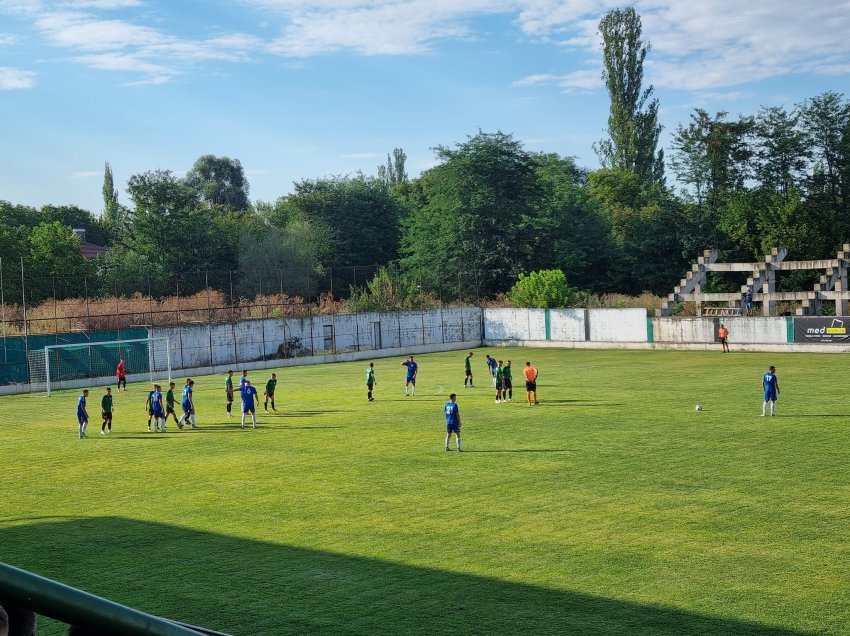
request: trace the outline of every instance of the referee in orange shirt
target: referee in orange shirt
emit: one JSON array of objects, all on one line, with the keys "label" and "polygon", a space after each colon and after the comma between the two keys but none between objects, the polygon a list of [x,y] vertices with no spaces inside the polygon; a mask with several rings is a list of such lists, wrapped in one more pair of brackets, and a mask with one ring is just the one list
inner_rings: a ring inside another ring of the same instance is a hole
[{"label": "referee in orange shirt", "polygon": [[536,367],[532,366],[530,361],[527,361],[523,373],[526,379],[526,387],[528,407],[532,406],[532,394],[533,396],[533,404],[535,405],[539,404],[537,397],[537,390],[536,381],[537,383],[538,370]]}]

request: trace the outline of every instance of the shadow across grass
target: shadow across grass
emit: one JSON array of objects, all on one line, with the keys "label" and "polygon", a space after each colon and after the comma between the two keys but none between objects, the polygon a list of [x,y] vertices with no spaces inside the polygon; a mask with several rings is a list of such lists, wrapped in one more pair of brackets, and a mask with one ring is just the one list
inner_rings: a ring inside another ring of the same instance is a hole
[{"label": "shadow across grass", "polygon": [[[101,517],[14,525],[0,524],[0,560],[142,610],[239,635],[256,634],[493,634],[670,635],[747,634],[755,636],[801,636],[802,632],[680,610],[445,571],[245,539],[173,526],[115,517]],[[46,620],[40,636],[63,633],[63,628]]]}]

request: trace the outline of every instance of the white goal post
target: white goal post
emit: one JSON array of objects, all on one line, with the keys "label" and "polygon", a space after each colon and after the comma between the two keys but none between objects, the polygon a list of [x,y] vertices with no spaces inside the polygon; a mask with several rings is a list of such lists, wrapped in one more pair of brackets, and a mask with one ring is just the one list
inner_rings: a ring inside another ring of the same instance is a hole
[{"label": "white goal post", "polygon": [[73,388],[88,384],[99,385],[117,382],[116,369],[120,358],[125,360],[126,374],[129,381],[148,379],[152,382],[157,378],[171,380],[171,357],[168,337],[154,337],[150,338],[52,345],[28,353],[31,391],[45,390],[48,395],[58,387]]}]

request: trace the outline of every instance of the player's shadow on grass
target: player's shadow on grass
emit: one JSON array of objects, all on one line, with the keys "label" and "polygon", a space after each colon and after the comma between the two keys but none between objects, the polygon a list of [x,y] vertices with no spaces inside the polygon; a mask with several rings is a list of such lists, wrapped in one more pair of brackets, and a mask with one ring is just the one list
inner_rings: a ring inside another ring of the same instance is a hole
[{"label": "player's shadow on grass", "polygon": [[[680,610],[446,571],[251,540],[172,526],[114,517],[104,517],[0,527],[0,560],[142,610],[237,635],[258,634],[511,634],[609,636],[624,634],[667,635],[749,634],[755,636],[801,636],[802,632]],[[40,633],[63,633],[57,625],[45,620]]]},{"label": "player's shadow on grass", "polygon": [[467,449],[462,452],[465,453],[566,453],[577,452],[573,449]]}]

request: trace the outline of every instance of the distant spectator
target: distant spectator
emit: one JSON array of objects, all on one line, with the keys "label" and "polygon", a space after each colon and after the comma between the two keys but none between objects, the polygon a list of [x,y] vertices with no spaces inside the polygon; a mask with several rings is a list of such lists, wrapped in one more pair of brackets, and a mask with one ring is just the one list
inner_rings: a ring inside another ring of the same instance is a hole
[{"label": "distant spectator", "polygon": [[751,287],[747,287],[746,291],[742,294],[741,309],[741,315],[752,316],[753,304],[753,293]]},{"label": "distant spectator", "polygon": [[722,352],[729,352],[728,339],[729,332],[724,324],[720,324],[718,331],[718,337],[722,346]]},{"label": "distant spectator", "polygon": [[37,621],[36,614],[30,610],[16,604],[5,601],[0,602],[7,618],[8,628],[4,633],[2,625],[2,619],[0,619],[0,636],[7,634],[10,636],[35,636],[37,627]]}]

